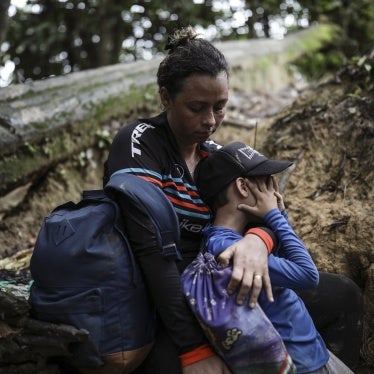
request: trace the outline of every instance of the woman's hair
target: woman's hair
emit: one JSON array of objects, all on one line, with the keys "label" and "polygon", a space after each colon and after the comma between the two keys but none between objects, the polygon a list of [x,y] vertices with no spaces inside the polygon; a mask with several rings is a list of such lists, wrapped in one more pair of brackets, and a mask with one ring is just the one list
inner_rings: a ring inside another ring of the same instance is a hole
[{"label": "woman's hair", "polygon": [[175,97],[181,90],[185,79],[194,74],[199,74],[208,75],[214,77],[223,71],[229,76],[229,70],[227,62],[223,54],[207,40],[201,39],[191,26],[174,31],[175,32],[169,39],[165,49],[169,51],[167,55],[159,66],[157,74],[157,80],[159,88],[164,87],[168,90],[170,96]]}]

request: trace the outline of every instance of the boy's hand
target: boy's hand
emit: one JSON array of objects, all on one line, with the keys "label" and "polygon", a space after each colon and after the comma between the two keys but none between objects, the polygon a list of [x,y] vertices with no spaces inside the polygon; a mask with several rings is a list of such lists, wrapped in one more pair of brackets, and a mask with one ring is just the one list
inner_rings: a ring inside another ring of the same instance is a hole
[{"label": "boy's hand", "polygon": [[245,204],[240,204],[238,208],[242,210],[252,214],[258,217],[263,218],[270,210],[279,208],[278,201],[278,197],[274,194],[277,192],[281,199],[281,204],[283,204],[283,200],[278,192],[276,190],[277,186],[276,182],[274,185],[274,178],[270,176],[266,178],[264,177],[257,177],[253,180],[247,180],[248,186],[256,200],[256,204],[254,206],[250,206]]},{"label": "boy's hand", "polygon": [[277,200],[278,207],[281,212],[285,210],[285,206],[284,203],[283,198],[279,191],[279,187],[277,182],[275,178],[272,176],[273,183],[274,189],[275,190],[274,195],[276,196]]}]

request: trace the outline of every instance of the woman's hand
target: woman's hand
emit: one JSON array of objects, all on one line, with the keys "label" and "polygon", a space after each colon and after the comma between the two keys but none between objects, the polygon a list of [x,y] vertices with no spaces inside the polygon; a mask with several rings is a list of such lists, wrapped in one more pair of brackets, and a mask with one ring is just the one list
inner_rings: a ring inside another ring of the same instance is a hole
[{"label": "woman's hand", "polygon": [[183,374],[231,374],[231,372],[227,366],[219,356],[215,355],[189,365],[183,368]]},{"label": "woman's hand", "polygon": [[224,267],[228,266],[231,259],[233,259],[233,269],[231,278],[227,289],[230,294],[235,292],[240,283],[240,288],[236,299],[238,304],[242,304],[252,287],[251,295],[249,301],[249,306],[253,308],[257,301],[262,288],[264,288],[266,294],[269,301],[273,301],[272,289],[268,272],[268,253],[266,245],[257,235],[251,234],[247,234],[245,237],[229,247],[218,256],[219,263]]}]

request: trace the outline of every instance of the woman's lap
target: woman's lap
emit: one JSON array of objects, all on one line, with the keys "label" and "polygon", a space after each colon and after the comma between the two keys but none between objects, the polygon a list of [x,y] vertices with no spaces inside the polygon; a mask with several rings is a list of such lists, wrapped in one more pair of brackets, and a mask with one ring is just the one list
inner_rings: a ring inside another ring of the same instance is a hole
[{"label": "woman's lap", "polygon": [[[341,275],[330,273],[321,272],[319,285],[316,289],[299,292],[300,297],[302,298],[317,328],[329,349],[348,366],[353,370],[359,363],[359,357],[362,335],[363,304],[361,292],[359,288],[353,281],[346,277]],[[176,374],[182,373],[177,351],[165,329],[160,329],[157,336],[155,346],[144,362],[134,373],[137,374],[160,374],[166,372]]]},{"label": "woman's lap", "polygon": [[330,273],[320,272],[320,281],[317,289],[299,292],[299,295],[303,300],[312,318],[317,329],[326,343],[327,347],[347,365],[353,370],[359,363],[359,356],[362,338],[363,304],[362,295],[358,286],[350,279],[341,275]]},{"label": "woman's lap", "polygon": [[150,353],[142,364],[132,374],[163,374],[167,373],[174,374],[182,374],[182,370],[180,362],[176,348],[171,339],[167,333],[165,328],[161,328],[161,325],[157,333],[155,344],[153,348]]}]

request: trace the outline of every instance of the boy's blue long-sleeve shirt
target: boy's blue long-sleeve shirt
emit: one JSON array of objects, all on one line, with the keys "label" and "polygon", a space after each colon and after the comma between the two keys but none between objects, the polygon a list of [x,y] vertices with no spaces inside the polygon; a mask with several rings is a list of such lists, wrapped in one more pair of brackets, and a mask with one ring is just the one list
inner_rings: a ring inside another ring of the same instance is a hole
[{"label": "boy's blue long-sleeve shirt", "polygon": [[[278,209],[273,209],[266,214],[264,218],[265,223],[274,231],[281,243],[277,253],[269,255],[268,261],[269,273],[273,289],[274,302],[269,302],[262,290],[260,297],[260,305],[281,336],[289,353],[297,368],[297,373],[306,373],[314,371],[325,365],[329,358],[329,354],[321,337],[317,331],[309,314],[303,302],[293,290],[299,290],[313,288],[318,284],[319,274],[310,255],[302,242],[294,232],[287,220]],[[206,250],[216,256],[230,245],[242,238],[240,234],[230,229],[218,226],[208,226],[203,233],[206,240]]]}]

